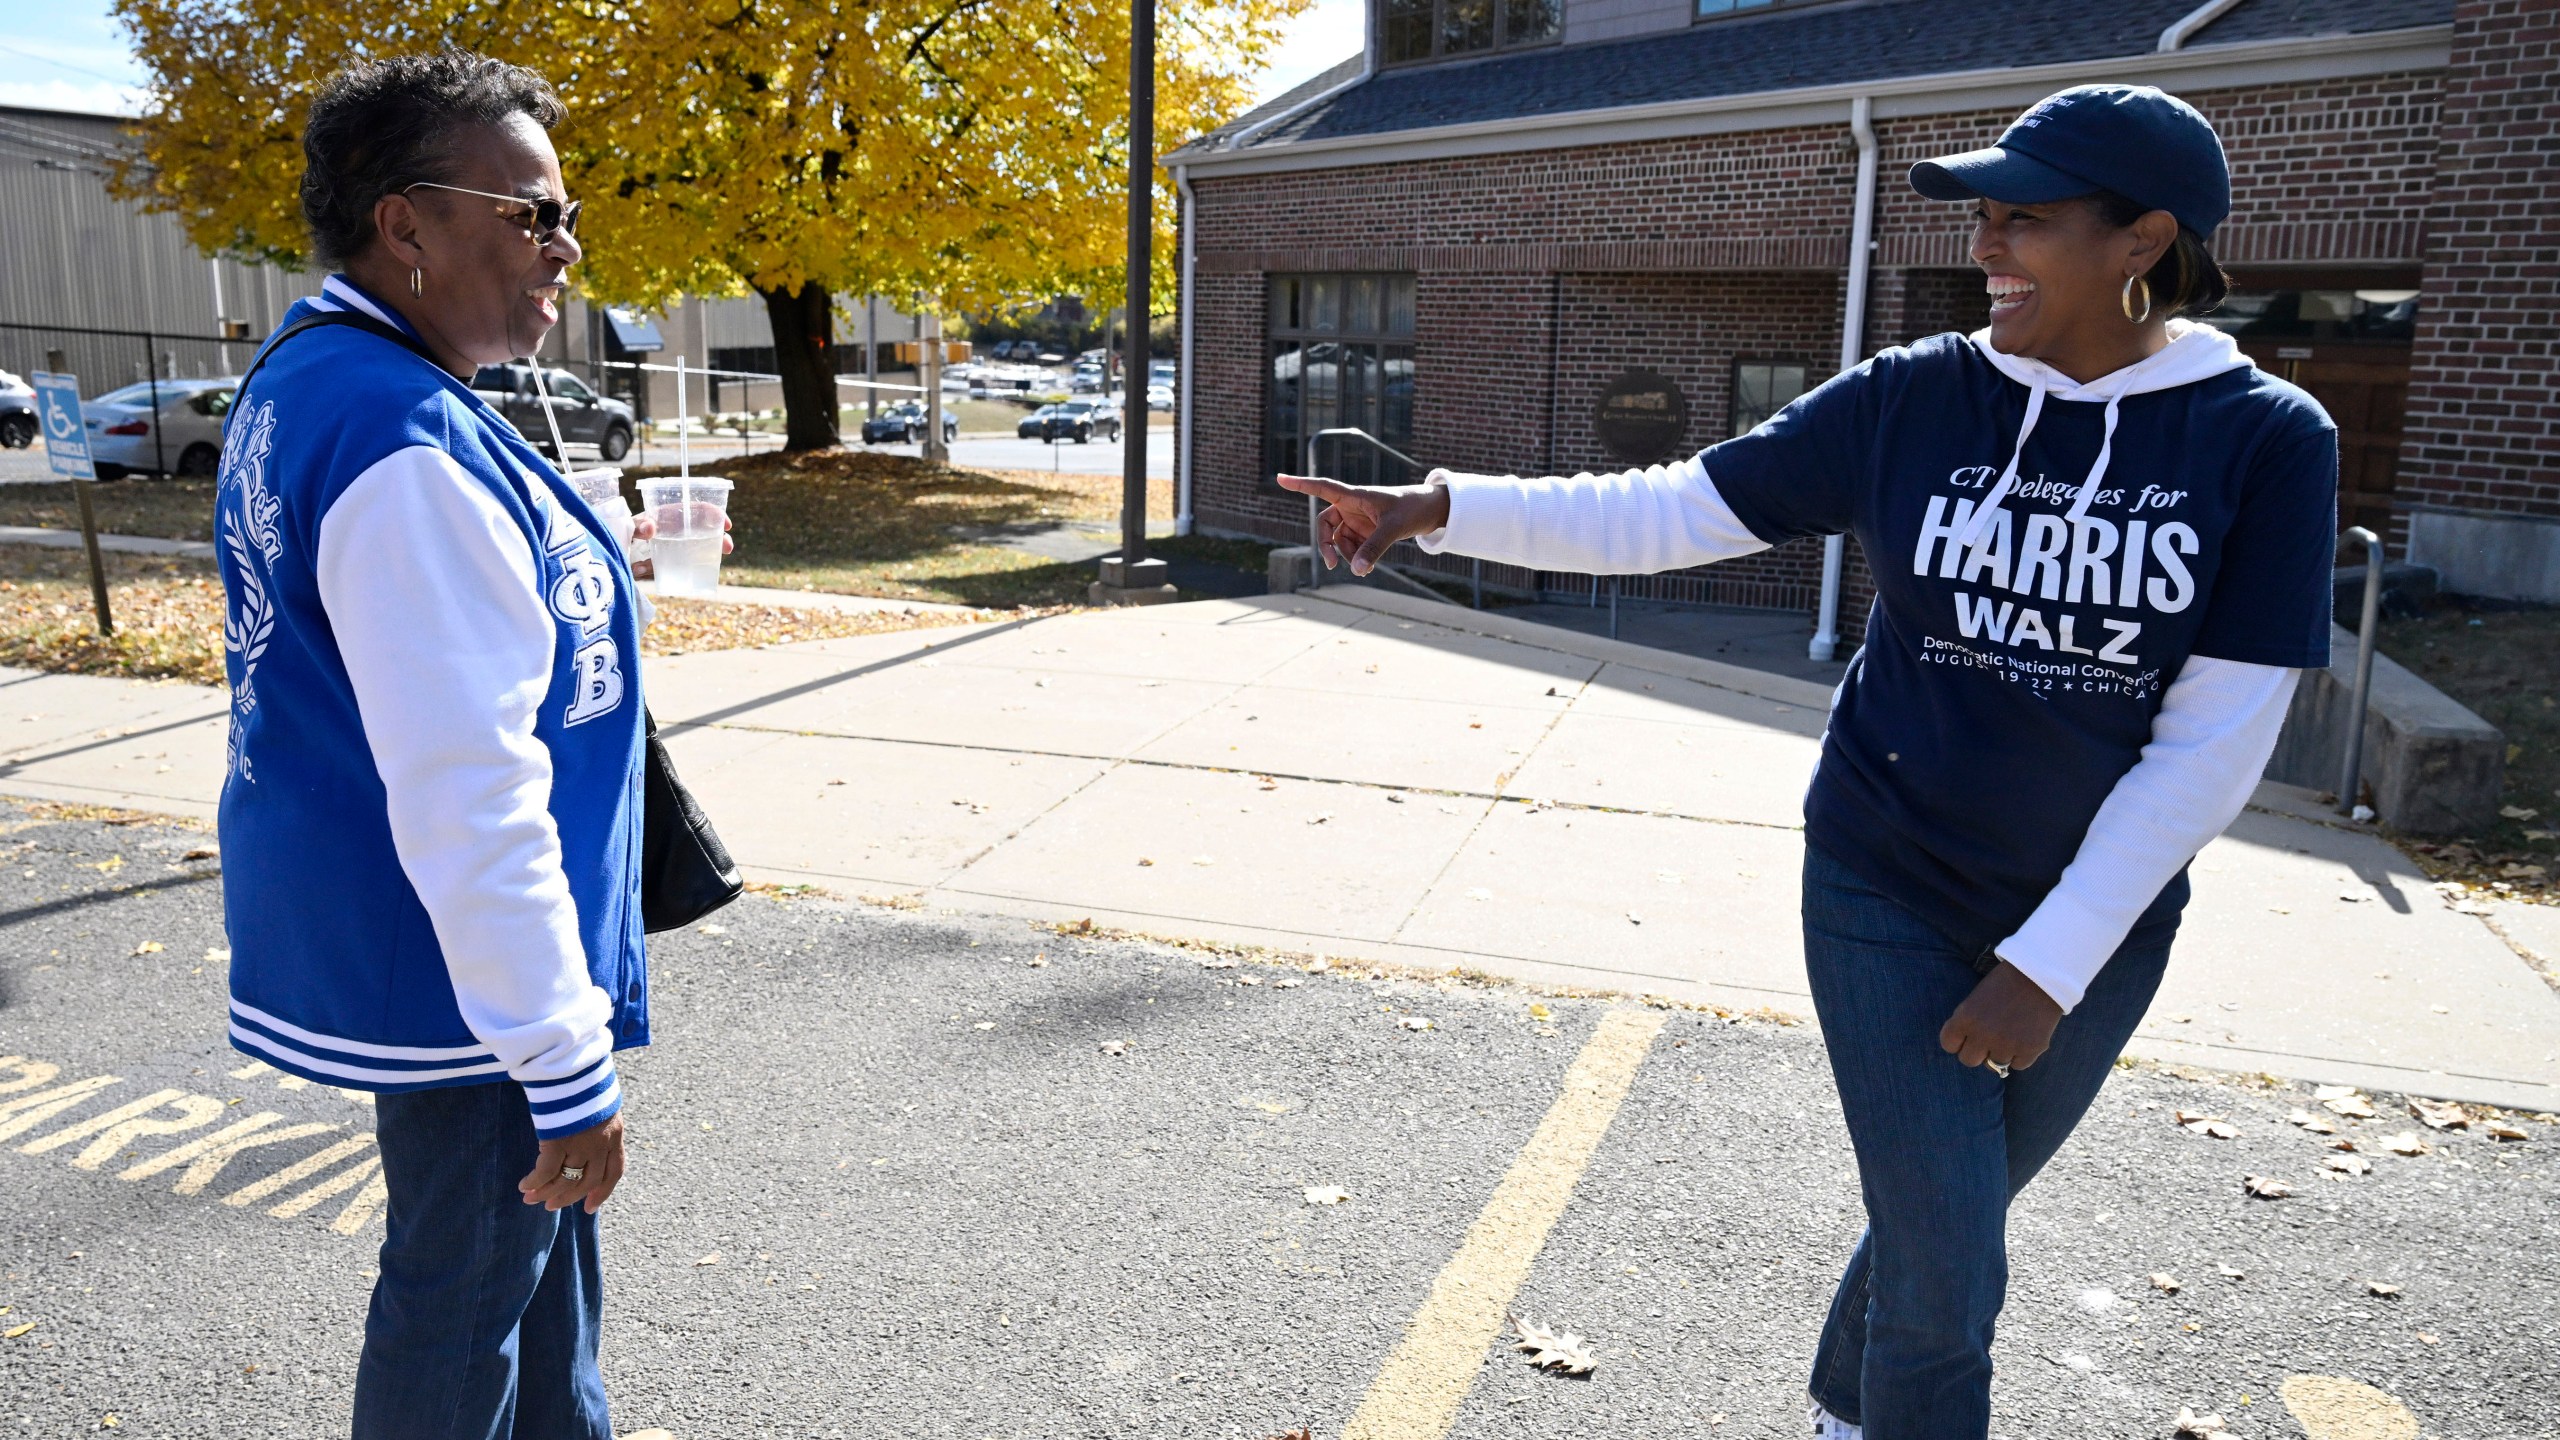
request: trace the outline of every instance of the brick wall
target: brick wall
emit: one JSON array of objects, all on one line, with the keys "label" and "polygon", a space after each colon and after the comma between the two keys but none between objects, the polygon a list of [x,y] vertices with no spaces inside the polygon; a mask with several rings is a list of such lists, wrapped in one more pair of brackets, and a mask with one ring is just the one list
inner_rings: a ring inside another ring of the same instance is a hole
[{"label": "brick wall", "polygon": [[2552,333],[2560,321],[2560,112],[2560,4],[2552,0],[2464,0],[2458,5],[2398,487],[2399,500],[2560,517],[2560,348]]}]

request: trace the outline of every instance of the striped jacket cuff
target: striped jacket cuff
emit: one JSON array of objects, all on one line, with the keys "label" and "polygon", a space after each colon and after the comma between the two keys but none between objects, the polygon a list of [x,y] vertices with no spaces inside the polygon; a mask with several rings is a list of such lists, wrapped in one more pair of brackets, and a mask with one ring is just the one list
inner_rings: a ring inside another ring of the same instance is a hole
[{"label": "striped jacket cuff", "polygon": [[621,1101],[618,1078],[609,1052],[590,1067],[574,1076],[556,1080],[522,1081],[538,1140],[555,1140],[589,1129],[618,1113]]}]

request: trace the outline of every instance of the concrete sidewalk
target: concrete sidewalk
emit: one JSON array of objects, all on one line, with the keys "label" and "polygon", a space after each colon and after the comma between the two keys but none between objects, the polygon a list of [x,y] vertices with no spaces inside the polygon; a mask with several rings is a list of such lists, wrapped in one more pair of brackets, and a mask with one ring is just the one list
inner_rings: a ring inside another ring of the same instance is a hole
[{"label": "concrete sidewalk", "polygon": [[[881,635],[651,661],[648,695],[688,781],[752,873],[868,897],[909,896],[937,909],[1096,921],[1138,931],[1806,1012],[1796,922],[1802,791],[1815,759],[1827,694],[1820,685],[1371,590],[1340,590]],[[2177,963],[2133,1049],[2161,1059],[2548,1110],[2560,1109],[2560,997],[2534,968],[2560,952],[2560,911],[2512,904],[2455,911],[2398,852],[2273,788],[2203,856]],[[222,697],[193,687],[0,672],[0,791],[208,815],[220,777]]]}]

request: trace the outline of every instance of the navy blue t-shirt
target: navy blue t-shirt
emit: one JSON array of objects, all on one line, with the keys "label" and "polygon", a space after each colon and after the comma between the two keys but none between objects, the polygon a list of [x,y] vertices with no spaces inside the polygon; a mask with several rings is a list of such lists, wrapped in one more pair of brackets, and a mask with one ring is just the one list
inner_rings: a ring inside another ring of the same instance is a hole
[{"label": "navy blue t-shirt", "polygon": [[[1846,532],[1859,538],[1878,585],[1863,645],[1840,690],[1807,804],[1807,837],[1974,955],[2014,933],[2061,877],[2107,794],[2140,757],[2165,690],[2191,654],[2293,669],[2327,665],[2338,457],[2333,424],[2307,393],[2251,367],[2123,400],[2102,488],[2077,526],[2065,516],[2101,445],[2103,404],[2048,399],[1987,539],[1968,552],[1956,539],[2009,460],[2030,392],[1952,333],[1886,351],[1805,395],[1759,429],[1704,452],[1705,471],[1742,523],[1768,543]],[[2152,905],[2172,914],[2186,897],[2183,872]]]}]

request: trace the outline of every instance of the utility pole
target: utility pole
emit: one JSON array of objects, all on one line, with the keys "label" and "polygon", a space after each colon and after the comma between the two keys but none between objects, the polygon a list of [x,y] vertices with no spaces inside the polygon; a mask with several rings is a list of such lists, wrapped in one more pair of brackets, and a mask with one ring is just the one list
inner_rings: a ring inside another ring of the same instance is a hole
[{"label": "utility pole", "polygon": [[[1152,251],[1153,124],[1155,24],[1154,0],[1131,0],[1127,273],[1123,331],[1124,378],[1147,372]],[[1128,411],[1133,378],[1124,383],[1121,438],[1124,454],[1121,552],[1102,558],[1100,579],[1089,588],[1094,603],[1147,604],[1176,599],[1165,561],[1147,556],[1147,416],[1140,393],[1134,434]],[[1105,367],[1105,399],[1109,397],[1109,366]]]}]

